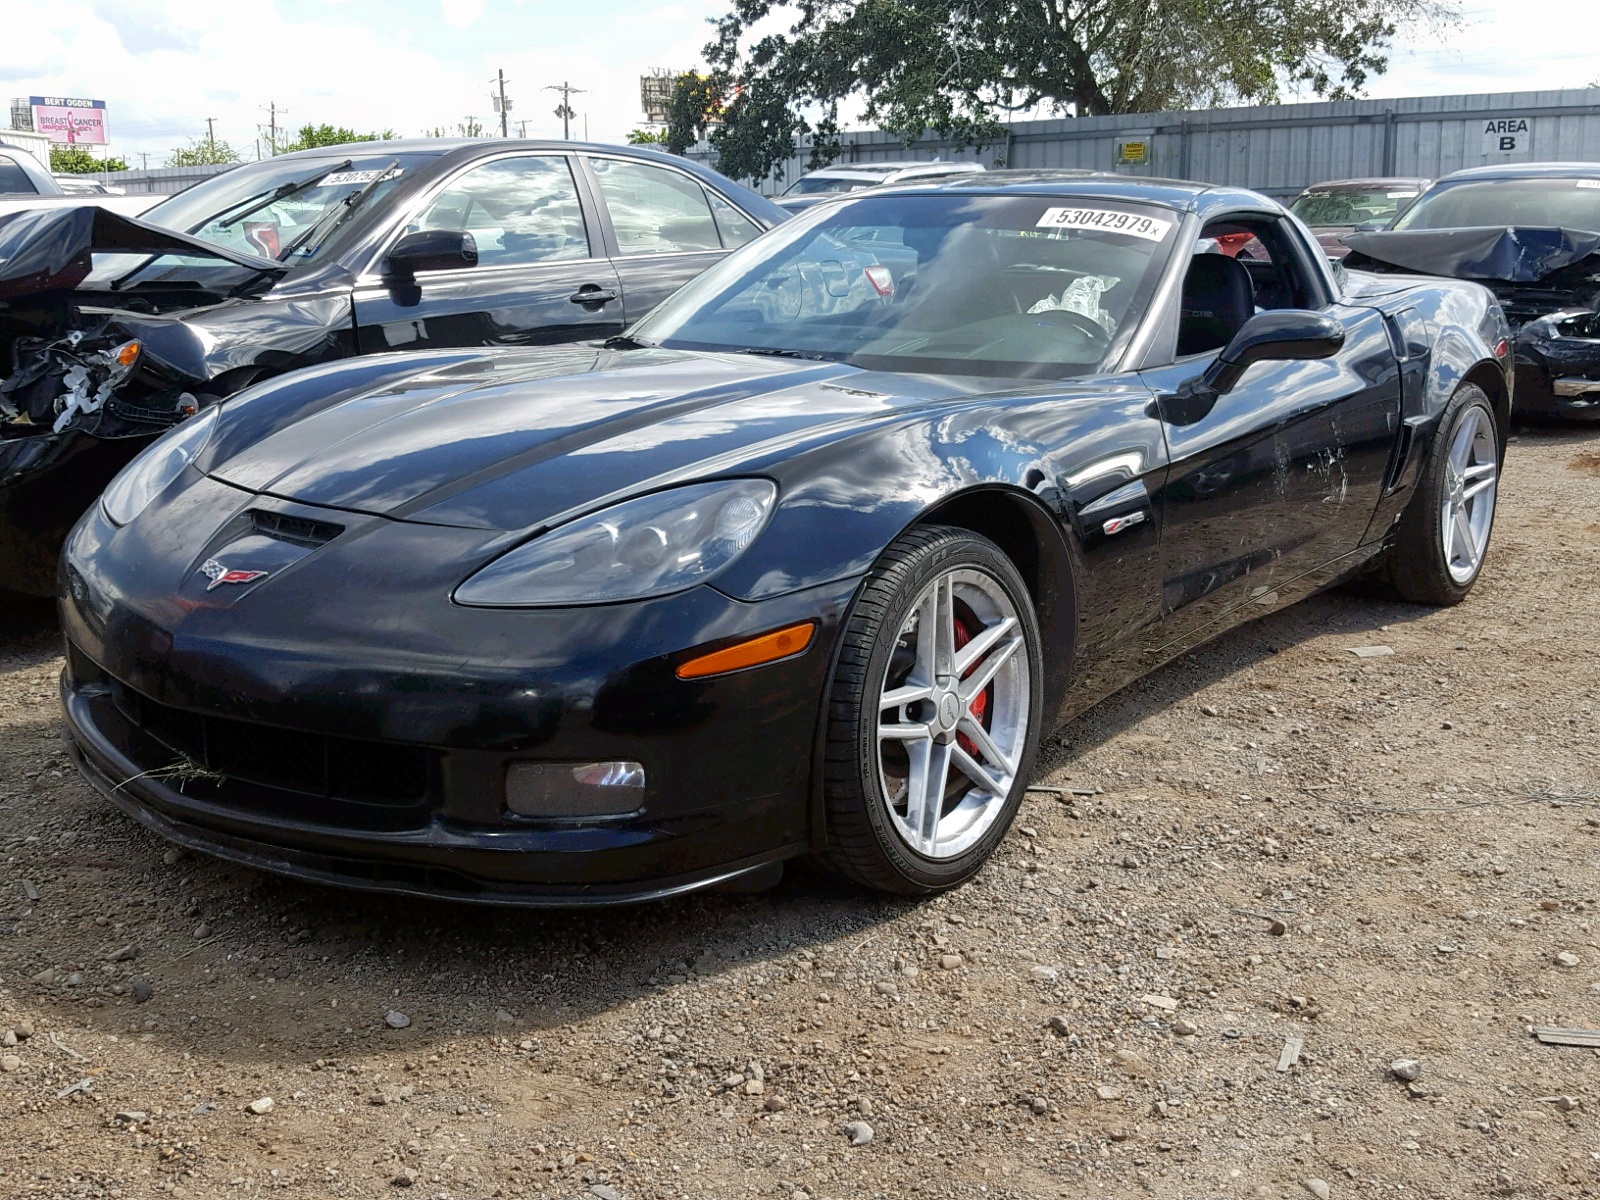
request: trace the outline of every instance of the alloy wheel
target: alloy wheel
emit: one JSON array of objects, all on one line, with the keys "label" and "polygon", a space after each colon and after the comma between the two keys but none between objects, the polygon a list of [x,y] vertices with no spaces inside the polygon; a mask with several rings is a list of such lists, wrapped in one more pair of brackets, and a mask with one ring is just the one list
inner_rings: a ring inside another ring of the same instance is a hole
[{"label": "alloy wheel", "polygon": [[1491,415],[1481,408],[1471,407],[1455,431],[1445,463],[1445,494],[1441,502],[1441,536],[1446,566],[1456,584],[1471,583],[1480,568],[1491,532],[1496,500],[1499,458],[1497,439]]},{"label": "alloy wheel", "polygon": [[897,633],[880,697],[877,739],[880,788],[895,832],[910,849],[931,860],[960,856],[983,836],[1004,811],[1024,754],[1030,716],[1029,663],[1021,621],[1006,588],[986,572],[968,567],[941,573],[927,584]]}]

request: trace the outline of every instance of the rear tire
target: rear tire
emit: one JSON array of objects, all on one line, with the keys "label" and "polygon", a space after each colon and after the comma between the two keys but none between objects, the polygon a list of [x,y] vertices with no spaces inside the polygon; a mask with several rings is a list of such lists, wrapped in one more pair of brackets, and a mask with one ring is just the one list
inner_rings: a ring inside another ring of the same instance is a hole
[{"label": "rear tire", "polygon": [[1400,598],[1414,603],[1442,606],[1456,605],[1472,591],[1486,559],[1496,504],[1498,479],[1504,453],[1497,420],[1487,395],[1478,385],[1463,384],[1455,393],[1441,418],[1438,435],[1382,570],[1388,584]]},{"label": "rear tire", "polygon": [[994,543],[964,529],[931,526],[912,529],[891,543],[868,578],[845,628],[838,665],[827,699],[823,782],[828,841],[819,866],[867,887],[898,895],[926,895],[956,886],[977,874],[1002,839],[1022,801],[1039,739],[1042,668],[1038,625],[1025,584],[1013,563]]}]

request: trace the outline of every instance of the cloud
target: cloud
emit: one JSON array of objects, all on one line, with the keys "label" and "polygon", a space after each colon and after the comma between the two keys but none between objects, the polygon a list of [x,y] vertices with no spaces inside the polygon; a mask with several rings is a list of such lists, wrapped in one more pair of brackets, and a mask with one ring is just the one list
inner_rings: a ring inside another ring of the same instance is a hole
[{"label": "cloud", "polygon": [[485,9],[484,0],[439,0],[444,18],[449,24],[458,29],[464,29],[483,17]]}]

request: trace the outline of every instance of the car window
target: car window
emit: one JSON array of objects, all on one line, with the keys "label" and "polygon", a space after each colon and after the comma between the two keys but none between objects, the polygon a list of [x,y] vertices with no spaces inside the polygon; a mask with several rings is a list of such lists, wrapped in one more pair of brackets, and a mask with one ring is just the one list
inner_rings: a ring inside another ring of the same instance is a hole
[{"label": "car window", "polygon": [[560,155],[534,155],[494,160],[469,169],[453,180],[409,226],[409,230],[446,230],[470,232],[476,242],[480,266],[507,265],[589,258],[590,252],[580,200],[567,157]]},{"label": "car window", "polygon": [[1303,264],[1279,221],[1263,218],[1215,220],[1203,229],[1193,249],[1181,294],[1177,352],[1180,357],[1221,350],[1253,315],[1266,311],[1308,307],[1317,303],[1318,292],[1306,276]]},{"label": "car window", "polygon": [[1138,205],[1043,196],[874,196],[869,192],[859,199],[838,201],[774,228],[684,288],[633,329],[637,340],[678,348],[823,358],[874,369],[1049,378],[1088,373],[1105,362],[1120,334],[1137,326],[1179,223],[1172,214]]},{"label": "car window", "polygon": [[882,178],[873,178],[809,175],[797,180],[783,195],[813,195],[846,193],[872,186],[882,182]]},{"label": "car window", "polygon": [[760,234],[761,229],[730,204],[714,193],[710,193],[710,199],[724,247],[730,249],[740,247]]},{"label": "car window", "polygon": [[0,193],[37,194],[37,189],[22,167],[9,157],[0,154]]},{"label": "car window", "polygon": [[1310,226],[1352,226],[1378,221],[1388,222],[1420,193],[1416,187],[1386,186],[1378,185],[1373,187],[1308,189],[1292,203],[1291,212]]},{"label": "car window", "polygon": [[1493,226],[1538,226],[1600,231],[1600,165],[1589,178],[1549,177],[1523,179],[1480,179],[1438,184],[1425,193],[1392,227],[1397,230],[1425,230]]},{"label": "car window", "polygon": [[598,158],[591,161],[615,231],[620,254],[631,255],[717,250],[723,246],[705,191],[696,181],[674,170],[636,162]]}]

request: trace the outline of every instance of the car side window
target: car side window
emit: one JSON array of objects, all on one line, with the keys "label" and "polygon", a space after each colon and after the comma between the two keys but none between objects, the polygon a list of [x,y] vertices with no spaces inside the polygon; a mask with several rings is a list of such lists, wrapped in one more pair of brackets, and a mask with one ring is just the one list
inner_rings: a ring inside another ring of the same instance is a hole
[{"label": "car side window", "polygon": [[1182,290],[1177,353],[1179,357],[1217,351],[1226,345],[1250,317],[1262,311],[1316,307],[1318,293],[1305,274],[1304,267],[1277,219],[1251,217],[1213,221],[1203,229],[1193,251]]},{"label": "car side window", "polygon": [[470,169],[450,182],[409,227],[414,230],[460,230],[471,234],[476,242],[480,266],[513,265],[591,257],[580,200],[567,157],[560,155],[538,155],[493,160]]},{"label": "car side window", "polygon": [[0,193],[37,194],[37,188],[21,166],[8,156],[0,155]]},{"label": "car side window", "polygon": [[761,230],[745,215],[714,193],[708,193],[724,248],[733,249],[743,245],[760,234]]},{"label": "car side window", "polygon": [[635,255],[720,250],[723,244],[704,188],[688,176],[668,168],[616,159],[595,158],[591,161],[614,228],[621,255]]}]

